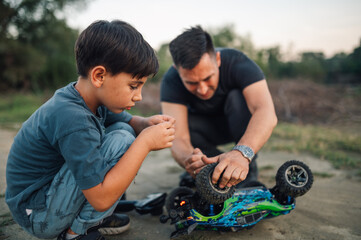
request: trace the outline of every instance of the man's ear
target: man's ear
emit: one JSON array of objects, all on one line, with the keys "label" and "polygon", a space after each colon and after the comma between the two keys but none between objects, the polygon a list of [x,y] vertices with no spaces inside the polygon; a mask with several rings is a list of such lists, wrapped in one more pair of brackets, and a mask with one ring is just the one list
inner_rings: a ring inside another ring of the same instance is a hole
[{"label": "man's ear", "polygon": [[220,51],[217,51],[216,54],[216,59],[218,67],[222,66],[221,65],[221,56]]},{"label": "man's ear", "polygon": [[100,88],[104,82],[107,71],[106,71],[105,67],[100,65],[101,66],[96,66],[93,68],[92,69],[90,73],[90,78],[91,82],[96,88]]}]

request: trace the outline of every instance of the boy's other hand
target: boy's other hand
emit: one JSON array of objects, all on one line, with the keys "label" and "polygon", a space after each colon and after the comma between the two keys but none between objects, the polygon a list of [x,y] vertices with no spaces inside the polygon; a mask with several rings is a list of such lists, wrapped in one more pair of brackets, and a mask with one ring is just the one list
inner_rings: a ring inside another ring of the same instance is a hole
[{"label": "boy's other hand", "polygon": [[[172,141],[174,140],[175,136],[174,119],[165,118],[169,120],[164,120],[165,119],[161,116],[163,115],[157,115],[158,117],[152,116],[154,117],[149,117],[155,120],[152,125],[146,128],[142,131],[138,137],[139,138],[140,138],[146,142],[149,148],[149,150],[159,150],[165,148],[171,147],[172,145]],[[163,119],[162,118],[164,119],[160,122],[159,120]]]},{"label": "boy's other hand", "polygon": [[174,126],[175,122],[175,119],[173,117],[166,115],[156,115],[146,118],[147,123],[147,127],[149,126],[156,125],[163,122],[171,122]]}]

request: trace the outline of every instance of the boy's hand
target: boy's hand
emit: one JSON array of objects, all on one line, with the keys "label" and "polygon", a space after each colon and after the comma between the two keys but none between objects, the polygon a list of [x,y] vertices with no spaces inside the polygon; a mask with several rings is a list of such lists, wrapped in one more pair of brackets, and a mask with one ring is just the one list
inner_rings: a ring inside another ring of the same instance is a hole
[{"label": "boy's hand", "polygon": [[[154,117],[151,117],[153,123],[154,124],[146,128],[139,134],[138,138],[140,138],[146,142],[149,148],[149,150],[159,150],[165,148],[171,147],[172,145],[172,141],[174,140],[175,136],[175,130],[174,126],[175,120],[172,118],[168,120],[165,120],[166,118],[158,117],[152,116]],[[162,115],[157,115],[160,116]]]},{"label": "boy's hand", "polygon": [[129,122],[129,123],[135,131],[138,136],[144,129],[145,129],[151,126],[159,124],[165,122],[170,122],[173,126],[174,128],[175,120],[175,119],[169,116],[165,115],[153,115],[155,116],[148,117],[146,118],[138,116],[133,116],[133,117]]},{"label": "boy's hand", "polygon": [[146,123],[146,127],[153,126],[151,125],[156,125],[163,122],[172,122],[173,126],[175,122],[175,120],[174,118],[167,115],[155,115],[147,118],[145,118]]}]

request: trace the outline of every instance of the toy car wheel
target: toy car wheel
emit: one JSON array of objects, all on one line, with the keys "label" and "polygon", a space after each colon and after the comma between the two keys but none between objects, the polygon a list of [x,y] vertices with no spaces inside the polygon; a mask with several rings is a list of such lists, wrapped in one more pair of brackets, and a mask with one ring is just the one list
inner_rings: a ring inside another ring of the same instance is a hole
[{"label": "toy car wheel", "polygon": [[279,191],[283,195],[287,195],[295,198],[303,195],[310,189],[313,183],[313,175],[311,171],[307,165],[302,162],[295,160],[291,160],[283,164],[279,169],[276,176],[276,185]]},{"label": "toy car wheel", "polygon": [[165,204],[165,205],[168,212],[169,214],[170,210],[175,209],[179,207],[183,198],[189,196],[189,197],[193,196],[194,192],[193,190],[187,187],[179,187],[175,189],[169,194]]},{"label": "toy car wheel", "polygon": [[197,174],[196,181],[196,187],[198,192],[202,199],[211,204],[218,204],[222,203],[226,200],[232,196],[235,191],[235,187],[234,186],[221,188],[217,184],[213,184],[211,180],[214,169],[216,167],[217,163],[213,163],[204,167],[198,175]]}]

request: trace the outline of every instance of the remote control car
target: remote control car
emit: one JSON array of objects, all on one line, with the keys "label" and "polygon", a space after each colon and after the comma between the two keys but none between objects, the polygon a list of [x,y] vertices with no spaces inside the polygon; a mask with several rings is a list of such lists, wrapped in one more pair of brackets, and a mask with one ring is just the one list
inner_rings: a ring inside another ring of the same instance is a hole
[{"label": "remote control car", "polygon": [[169,215],[162,215],[160,220],[163,224],[170,220],[171,224],[175,224],[176,231],[171,234],[171,239],[180,235],[189,234],[194,230],[199,230],[238,231],[245,228],[249,229],[263,219],[265,219],[287,214],[295,208],[295,198],[303,195],[311,188],[313,181],[313,176],[311,171],[307,165],[299,161],[291,160],[283,164],[278,170],[276,177],[276,184],[273,188],[269,189],[259,182],[250,182],[245,188],[237,189],[234,187],[220,189],[217,184],[212,184],[211,179],[212,174],[217,163],[207,165],[196,177],[196,192],[187,187],[179,187],[173,190],[168,196],[166,203],[166,208]]}]

